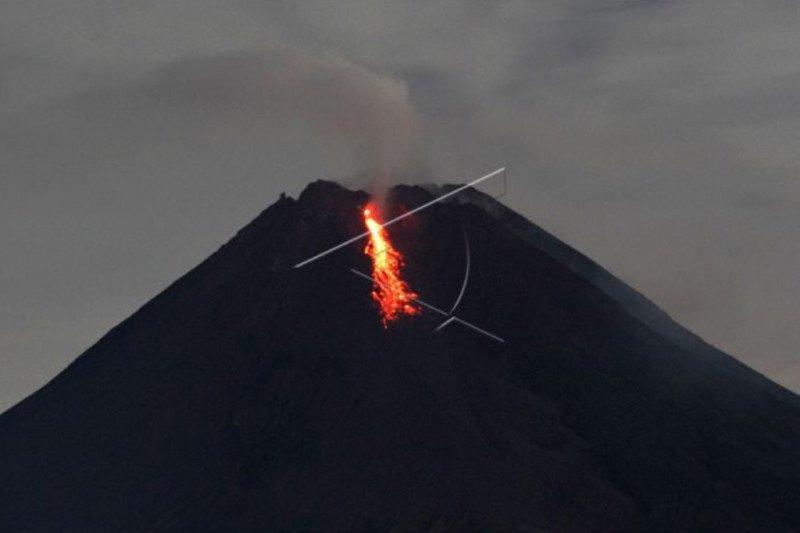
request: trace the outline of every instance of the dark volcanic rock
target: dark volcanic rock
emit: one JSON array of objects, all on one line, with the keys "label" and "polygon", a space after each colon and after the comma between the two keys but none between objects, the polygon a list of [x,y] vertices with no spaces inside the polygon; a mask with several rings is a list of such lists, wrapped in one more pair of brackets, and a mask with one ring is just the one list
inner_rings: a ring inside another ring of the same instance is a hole
[{"label": "dark volcanic rock", "polygon": [[[459,291],[464,266],[463,227],[470,238],[473,269],[459,315],[506,338],[502,345],[456,324],[434,333],[440,318],[428,312],[383,330],[369,295],[370,284],[348,272],[351,267],[369,270],[360,242],[299,270],[291,265],[362,230],[359,209],[368,197],[327,182],[316,182],[296,200],[282,197],[222,248],[110,332],[43,389],[0,416],[0,526],[3,531],[123,531],[450,530],[788,530],[800,528],[800,402],[797,397],[691,335],[645,299],[586,258],[488,197],[473,192],[392,226],[391,234],[407,257],[410,283],[426,300],[448,309]],[[431,193],[419,187],[396,187],[389,205],[395,212],[431,199]]]}]

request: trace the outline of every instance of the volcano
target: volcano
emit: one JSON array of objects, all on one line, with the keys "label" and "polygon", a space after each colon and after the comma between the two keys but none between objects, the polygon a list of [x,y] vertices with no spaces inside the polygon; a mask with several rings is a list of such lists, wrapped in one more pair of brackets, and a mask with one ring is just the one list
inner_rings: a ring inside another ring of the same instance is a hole
[{"label": "volcano", "polygon": [[[502,344],[455,323],[436,331],[443,318],[424,309],[384,327],[369,283],[349,270],[371,271],[361,241],[299,269],[292,268],[299,261],[363,231],[362,210],[370,197],[321,180],[308,186],[296,200],[283,195],[224,246],[105,335],[46,386],[0,416],[0,527],[4,531],[223,531],[362,530],[729,531],[800,530],[800,399],[682,328],[649,301],[584,256],[488,196],[471,189],[391,227],[391,240],[405,258],[404,276],[421,298],[447,310],[459,294],[464,273],[464,233],[469,237],[472,270],[457,315],[503,337]],[[387,217],[424,203],[453,187],[396,186],[387,196]]]}]

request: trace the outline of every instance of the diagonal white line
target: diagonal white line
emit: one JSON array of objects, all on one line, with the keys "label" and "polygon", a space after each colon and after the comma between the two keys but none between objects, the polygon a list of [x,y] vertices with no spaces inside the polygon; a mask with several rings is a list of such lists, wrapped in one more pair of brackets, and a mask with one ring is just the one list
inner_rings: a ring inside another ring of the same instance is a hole
[{"label": "diagonal white line", "polygon": [[503,344],[505,341],[503,338],[499,337],[460,318],[453,315],[453,321],[457,322],[489,337]]},{"label": "diagonal white line", "polygon": [[[381,227],[386,227],[427,208],[439,202],[481,182],[491,178],[505,171],[506,167],[502,167],[467,184],[457,188],[430,201],[381,224]],[[296,264],[293,268],[300,268],[329,254],[348,245],[360,240],[369,235],[370,231],[365,232],[341,243],[318,254]]]},{"label": "diagonal white line", "polygon": [[[412,298],[412,300],[426,308],[430,310],[445,316],[448,316],[448,313],[428,303],[423,301],[416,298]],[[361,277],[374,283],[379,285],[379,282],[367,274],[357,270],[350,268],[351,272]]]},{"label": "diagonal white line", "polygon": [[[504,339],[493,334],[466,321],[448,313],[418,298],[412,298],[413,301],[428,309],[444,316],[449,317],[445,324],[436,329],[438,330],[450,321],[457,322],[489,337],[499,342],[504,343]],[[367,274],[355,269],[351,268],[350,271],[358,276],[377,284],[379,284],[376,280]]]},{"label": "diagonal white line", "polygon": [[455,320],[455,316],[451,316],[438,326],[435,331],[439,331]]}]

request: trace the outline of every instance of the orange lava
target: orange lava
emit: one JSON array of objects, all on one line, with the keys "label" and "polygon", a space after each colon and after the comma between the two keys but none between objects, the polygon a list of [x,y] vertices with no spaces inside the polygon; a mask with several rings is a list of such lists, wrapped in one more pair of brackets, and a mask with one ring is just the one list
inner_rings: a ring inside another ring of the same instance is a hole
[{"label": "orange lava", "polygon": [[378,211],[376,205],[370,204],[363,211],[365,224],[371,234],[364,251],[372,260],[372,276],[376,283],[371,294],[373,299],[380,305],[383,327],[388,327],[389,322],[396,320],[401,314],[412,315],[418,314],[421,310],[413,302],[418,295],[411,291],[406,283],[401,277],[400,270],[404,263],[402,254],[394,248],[389,240],[387,232],[376,219]]}]

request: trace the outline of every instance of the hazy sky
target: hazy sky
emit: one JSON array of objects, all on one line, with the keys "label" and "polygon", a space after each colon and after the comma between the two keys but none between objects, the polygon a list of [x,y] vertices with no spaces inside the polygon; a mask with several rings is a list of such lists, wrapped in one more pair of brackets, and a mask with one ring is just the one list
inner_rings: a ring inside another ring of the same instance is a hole
[{"label": "hazy sky", "polygon": [[800,15],[795,1],[578,0],[501,2],[347,2],[22,0],[0,2],[0,363],[0,411],[37,389],[113,326],[222,244],[283,191],[296,195],[310,180],[335,177],[357,187],[388,176],[465,180],[502,165],[512,167],[512,192],[505,202],[633,285],[696,333],[783,384],[800,391]]}]

